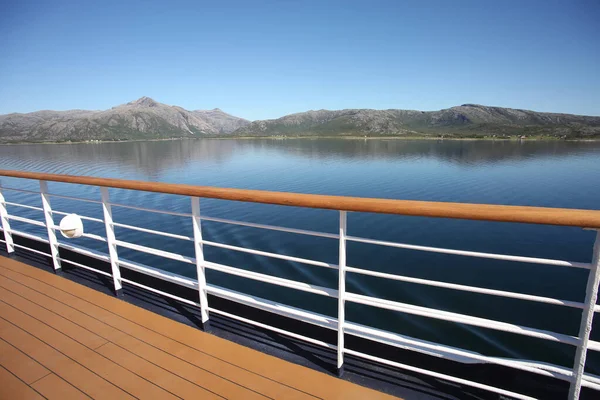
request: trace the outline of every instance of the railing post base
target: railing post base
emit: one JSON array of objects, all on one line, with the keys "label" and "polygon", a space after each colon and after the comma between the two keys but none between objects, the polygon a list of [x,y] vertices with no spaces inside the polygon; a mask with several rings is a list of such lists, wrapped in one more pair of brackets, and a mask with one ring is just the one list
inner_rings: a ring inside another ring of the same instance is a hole
[{"label": "railing post base", "polygon": [[124,294],[122,289],[115,289],[114,292],[115,297],[120,298],[124,297]]},{"label": "railing post base", "polygon": [[336,368],[336,373],[338,378],[342,378],[344,373],[344,365],[340,366],[342,367]]},{"label": "railing post base", "polygon": [[208,320],[204,322],[201,322],[200,327],[201,330],[205,332],[211,331],[210,330],[211,326],[210,324],[210,320]]}]

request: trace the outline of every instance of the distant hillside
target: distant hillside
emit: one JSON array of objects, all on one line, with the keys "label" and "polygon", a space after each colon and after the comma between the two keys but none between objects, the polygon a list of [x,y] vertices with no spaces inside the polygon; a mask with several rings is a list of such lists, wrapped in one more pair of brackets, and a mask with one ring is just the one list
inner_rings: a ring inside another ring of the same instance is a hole
[{"label": "distant hillside", "polygon": [[219,109],[190,111],[176,106],[165,105],[147,97],[143,97],[138,100],[103,111],[71,110],[67,111],[40,111],[24,114],[14,113],[0,116],[0,142],[37,142],[152,139],[196,137],[215,137],[332,136],[435,136],[456,137],[485,137],[544,136],[574,138],[585,138],[600,137],[600,117],[550,113],[468,104],[438,111],[352,109],[311,111],[289,115],[276,119],[251,122],[228,114]]},{"label": "distant hillside", "polygon": [[271,120],[255,121],[235,131],[233,136],[389,136],[402,135],[406,136],[439,135],[462,137],[505,136],[548,136],[574,138],[600,137],[600,117],[594,117],[565,114],[547,113],[471,104],[464,105],[438,111],[391,110],[349,109],[333,111],[325,110],[311,111],[289,115]]},{"label": "distant hillside", "polygon": [[218,109],[189,111],[180,107],[165,105],[147,97],[143,97],[138,100],[103,111],[70,110],[66,111],[41,111],[24,114],[14,113],[0,116],[0,141],[7,142],[30,141],[34,142],[55,141],[119,140],[172,138],[222,135],[227,134],[249,123],[247,120],[230,115]]}]

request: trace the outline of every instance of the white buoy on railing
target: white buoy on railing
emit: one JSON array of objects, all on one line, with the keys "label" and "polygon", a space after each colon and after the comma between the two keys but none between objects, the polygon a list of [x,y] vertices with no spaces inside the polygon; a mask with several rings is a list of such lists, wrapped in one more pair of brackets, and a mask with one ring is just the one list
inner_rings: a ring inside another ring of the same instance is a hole
[{"label": "white buoy on railing", "polygon": [[78,238],[82,236],[84,232],[83,224],[81,218],[76,214],[70,214],[62,218],[60,222],[59,227],[61,233],[64,237],[72,239],[73,238]]}]

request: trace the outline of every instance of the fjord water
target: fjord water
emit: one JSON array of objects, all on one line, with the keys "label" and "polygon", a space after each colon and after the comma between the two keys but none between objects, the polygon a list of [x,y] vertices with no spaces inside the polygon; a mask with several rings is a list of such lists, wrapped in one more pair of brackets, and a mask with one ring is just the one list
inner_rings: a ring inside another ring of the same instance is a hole
[{"label": "fjord water", "polygon": [[[480,141],[305,139],[271,140],[205,140],[182,141],[0,146],[0,168],[214,186],[294,192],[401,199],[596,209],[600,209],[600,143],[549,141]],[[350,235],[420,245],[585,262],[590,262],[595,233],[576,228],[349,213],[348,230]],[[586,270],[465,257],[348,243],[348,266],[415,277],[579,301],[585,299]],[[574,335],[578,335],[580,310],[348,274],[348,291]],[[574,358],[572,346],[347,303],[347,319],[379,328],[497,356],[538,359],[571,367]],[[203,221],[203,236],[208,240],[337,264],[338,243],[334,240]],[[203,215],[334,233],[338,230],[338,212],[204,199],[200,200]],[[207,260],[281,277],[337,288],[337,276],[334,270],[205,246]],[[207,279],[214,284],[335,316],[336,300],[210,271]],[[112,208],[116,222],[191,236],[191,221],[186,217],[175,217],[116,207]],[[110,190],[113,202],[163,210],[190,212],[190,201],[186,197],[119,190]],[[193,257],[192,243],[119,228],[117,238]],[[119,256],[195,278],[195,266],[119,248]],[[54,209],[95,217],[103,216],[99,204],[52,198]],[[50,182],[50,192],[99,200],[98,188]],[[5,191],[7,200],[40,206],[39,196]],[[38,190],[37,182],[2,178],[2,186]],[[600,374],[600,357],[589,351],[587,371]],[[43,216],[37,211],[9,207],[11,213],[41,220]],[[77,239],[77,244],[106,252],[105,244],[89,239]],[[104,236],[103,225],[86,221],[86,231]],[[14,222],[13,228],[45,235],[44,230]],[[592,338],[600,341],[600,323],[596,323]]]}]

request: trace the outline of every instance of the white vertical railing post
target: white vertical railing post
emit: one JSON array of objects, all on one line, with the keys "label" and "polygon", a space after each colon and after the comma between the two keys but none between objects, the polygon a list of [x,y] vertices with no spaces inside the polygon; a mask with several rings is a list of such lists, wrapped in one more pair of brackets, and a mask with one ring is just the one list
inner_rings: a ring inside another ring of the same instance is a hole
[{"label": "white vertical railing post", "polygon": [[337,374],[341,377],[344,371],[344,332],[345,310],[345,300],[346,252],[347,217],[347,211],[339,211],[339,246],[338,279],[338,316],[337,339]]},{"label": "white vertical railing post", "polygon": [[54,223],[50,201],[50,197],[48,193],[48,186],[46,181],[39,180],[43,210],[49,243],[51,256],[53,263],[55,273],[59,273],[62,272],[59,254],[58,240],[54,228]]},{"label": "white vertical railing post", "polygon": [[12,253],[15,251],[10,224],[8,217],[8,213],[6,208],[5,199],[2,192],[2,187],[0,183],[0,217],[6,245],[8,253]]},{"label": "white vertical railing post", "polygon": [[209,329],[209,322],[208,303],[206,285],[206,280],[204,264],[203,243],[202,238],[200,212],[200,203],[198,197],[191,197],[191,203],[192,213],[195,255],[196,263],[198,286],[201,315],[202,329],[205,330]]},{"label": "white vertical railing post", "polygon": [[111,271],[113,279],[115,295],[118,297],[122,295],[122,288],[121,275],[119,265],[118,255],[112,215],[112,211],[109,196],[109,192],[107,187],[100,187],[103,210],[104,221],[106,232],[106,236],[111,267]]},{"label": "white vertical railing post", "polygon": [[573,371],[573,379],[570,386],[568,398],[572,400],[578,400],[580,395],[582,377],[584,372],[588,345],[594,314],[594,307],[596,303],[598,295],[598,288],[600,280],[600,230],[596,232],[596,237],[593,252],[593,256],[588,278],[584,306],[580,325],[579,336],[580,342],[576,350]]}]

